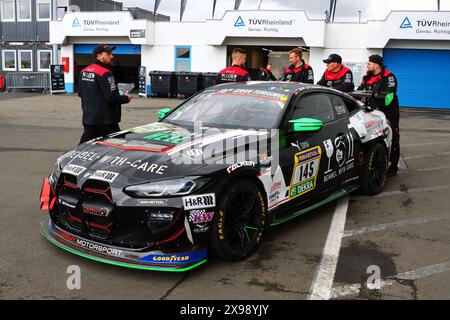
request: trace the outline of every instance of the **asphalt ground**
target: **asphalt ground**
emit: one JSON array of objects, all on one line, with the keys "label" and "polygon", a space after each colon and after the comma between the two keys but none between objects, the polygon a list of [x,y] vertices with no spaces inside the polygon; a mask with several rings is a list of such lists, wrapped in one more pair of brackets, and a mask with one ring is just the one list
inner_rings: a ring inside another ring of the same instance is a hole
[{"label": "asphalt ground", "polygon": [[[43,178],[50,172],[58,155],[78,144],[82,129],[79,97],[72,95],[9,94],[0,96],[0,161],[1,165],[0,186],[0,299],[218,299],[222,300],[253,299],[450,299],[450,111],[401,109],[401,142],[402,168],[396,177],[389,179],[384,192],[373,198],[354,193],[350,198],[331,203],[304,216],[269,230],[256,253],[243,262],[227,263],[212,259],[200,267],[185,273],[165,273],[125,269],[87,260],[58,249],[39,235],[39,223],[47,215],[39,210],[39,194]],[[160,108],[179,104],[180,100],[135,98],[131,104],[123,108],[122,129],[156,121],[156,113]],[[79,266],[81,273],[81,290],[68,290],[68,266]],[[334,229],[339,217],[343,230]],[[317,296],[312,294],[316,286],[322,289]],[[339,204],[345,203],[345,210],[337,210]],[[329,263],[330,248],[333,263]]]}]

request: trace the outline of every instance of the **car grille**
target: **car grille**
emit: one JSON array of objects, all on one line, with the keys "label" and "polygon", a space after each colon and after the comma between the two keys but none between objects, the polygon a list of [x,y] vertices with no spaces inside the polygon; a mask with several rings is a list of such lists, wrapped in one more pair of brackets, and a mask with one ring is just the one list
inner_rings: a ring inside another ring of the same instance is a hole
[{"label": "car grille", "polygon": [[[121,207],[116,207],[113,202],[111,188],[108,183],[95,180],[87,180],[80,189],[77,185],[77,177],[67,174],[62,174],[59,179],[56,190],[57,190],[58,205],[54,207],[51,213],[52,221],[60,227],[78,235],[108,244],[130,248],[139,248],[152,246],[156,248],[162,248],[175,244],[187,244],[188,238],[180,232],[184,227],[184,221],[181,209],[171,208]],[[179,235],[174,239],[174,234]],[[167,221],[167,217],[173,218]]]}]

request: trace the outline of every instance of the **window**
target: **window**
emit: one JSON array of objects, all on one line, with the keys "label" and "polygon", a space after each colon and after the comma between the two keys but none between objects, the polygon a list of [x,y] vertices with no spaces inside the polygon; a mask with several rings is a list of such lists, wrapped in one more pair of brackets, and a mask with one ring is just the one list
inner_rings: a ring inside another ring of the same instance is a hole
[{"label": "window", "polygon": [[18,21],[31,21],[31,1],[29,0],[18,0],[17,3],[18,8],[17,9]]},{"label": "window", "polygon": [[50,67],[52,56],[52,51],[48,50],[38,50],[38,70],[41,71],[50,71]]},{"label": "window", "polygon": [[306,118],[312,118],[321,120],[325,123],[333,121],[335,119],[331,103],[326,94],[313,93],[307,95],[300,98],[296,105],[293,113],[291,119]]},{"label": "window", "polygon": [[57,10],[57,20],[62,20],[63,18],[63,17],[67,11],[67,7],[58,7]]},{"label": "window", "polygon": [[36,8],[37,20],[40,21],[49,21],[51,18],[51,9],[50,0],[37,0],[36,4]]},{"label": "window", "polygon": [[348,110],[346,105],[343,99],[339,96],[330,94],[329,97],[334,110],[338,118],[346,118],[348,115]]},{"label": "window", "polygon": [[3,0],[0,2],[1,20],[1,21],[6,22],[11,21],[15,21],[15,14],[14,1],[12,0]]},{"label": "window", "polygon": [[30,50],[20,50],[18,51],[19,61],[19,71],[33,71],[32,56],[32,51]]},{"label": "window", "polygon": [[191,70],[191,47],[189,46],[179,46],[175,47],[175,71],[183,71],[190,72]]},{"label": "window", "polygon": [[16,59],[16,51],[14,50],[3,50],[2,53],[2,60],[3,64],[2,66],[4,71],[15,71],[17,70]]}]

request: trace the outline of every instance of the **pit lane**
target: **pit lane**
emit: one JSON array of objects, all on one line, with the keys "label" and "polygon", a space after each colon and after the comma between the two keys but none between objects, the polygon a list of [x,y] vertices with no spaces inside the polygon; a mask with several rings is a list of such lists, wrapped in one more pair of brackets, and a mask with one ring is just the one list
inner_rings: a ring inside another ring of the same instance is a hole
[{"label": "pit lane", "polygon": [[[178,274],[130,270],[89,261],[55,248],[39,235],[39,224],[44,214],[39,209],[38,197],[43,177],[49,173],[57,156],[77,144],[81,134],[79,97],[74,96],[22,95],[17,94],[0,96],[0,156],[2,167],[0,179],[3,191],[0,195],[0,257],[0,298],[49,299],[255,299],[307,299],[323,257],[323,252],[336,206],[336,201],[309,214],[274,228],[267,233],[258,251],[245,261],[232,264],[211,259],[201,267],[186,273]],[[383,194],[371,198],[356,194],[350,197],[329,298],[336,299],[450,299],[450,237],[448,233],[450,225],[449,169],[450,165],[450,111],[408,110],[401,111],[401,141],[403,165],[399,175],[389,180]],[[166,106],[175,106],[178,101],[163,99],[135,99],[130,106],[124,108],[122,128],[131,127],[156,120],[156,110]],[[70,290],[66,288],[67,268],[72,265],[80,266],[81,273],[81,290]],[[382,281],[379,289],[367,289],[368,266],[380,267]]]}]

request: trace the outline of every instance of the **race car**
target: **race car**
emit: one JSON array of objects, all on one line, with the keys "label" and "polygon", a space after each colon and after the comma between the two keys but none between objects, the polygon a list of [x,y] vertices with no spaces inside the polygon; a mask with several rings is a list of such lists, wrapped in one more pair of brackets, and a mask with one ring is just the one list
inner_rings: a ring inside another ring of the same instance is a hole
[{"label": "race car", "polygon": [[186,271],[205,263],[211,254],[221,259],[235,261],[245,259],[256,250],[266,229],[290,220],[360,188],[364,193],[373,195],[382,191],[385,184],[392,133],[383,113],[372,109],[344,93],[322,86],[279,82],[247,82],[211,86],[172,109],[161,109],[158,114],[159,121],[91,140],[57,158],[53,171],[44,181],[41,193],[41,208],[50,214],[40,225],[43,236],[58,247],[83,257],[119,266],[149,270]]}]

